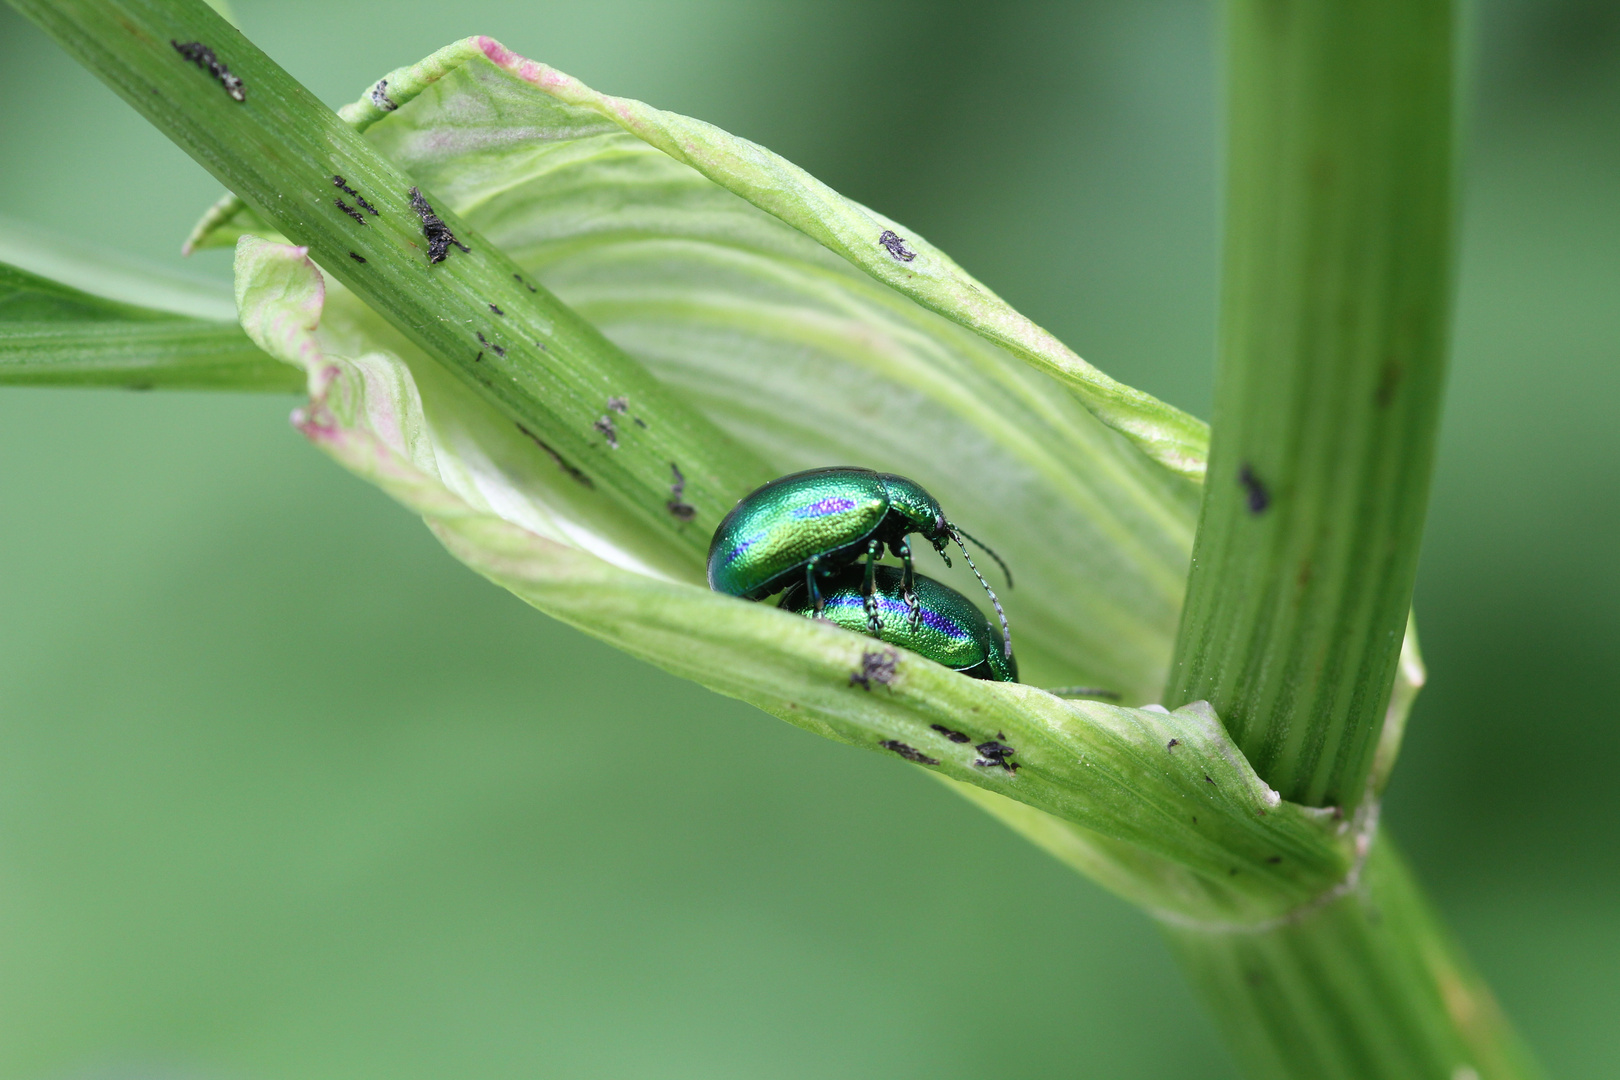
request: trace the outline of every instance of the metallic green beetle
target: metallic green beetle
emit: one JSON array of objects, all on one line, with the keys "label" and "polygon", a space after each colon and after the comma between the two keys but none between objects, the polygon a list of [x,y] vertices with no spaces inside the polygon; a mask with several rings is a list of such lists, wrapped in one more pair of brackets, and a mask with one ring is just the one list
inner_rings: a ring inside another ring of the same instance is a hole
[{"label": "metallic green beetle", "polygon": [[[1016,659],[1003,649],[1001,636],[976,606],[954,589],[921,574],[914,575],[913,593],[919,612],[916,618],[904,594],[904,572],[898,567],[877,565],[872,599],[879,625],[873,636],[909,649],[944,666],[975,678],[1016,683],[1018,676]],[[856,633],[869,631],[866,574],[862,567],[850,566],[824,580],[822,616]],[[808,616],[817,614],[806,583],[799,580],[784,595],[779,605],[781,609]]]},{"label": "metallic green beetle", "polygon": [[947,519],[938,501],[916,482],[900,476],[857,467],[825,467],[784,476],[764,485],[740,500],[716,528],[708,553],[707,572],[711,589],[750,600],[761,600],[801,580],[817,613],[824,603],[818,581],[866,556],[865,589],[869,627],[877,635],[873,574],[886,546],[904,565],[901,593],[916,622],[923,610],[914,590],[915,575],[908,535],[919,532],[950,566],[946,543],[954,540],[989,597],[1001,622],[1004,656],[1012,657],[1010,630],[998,599],[973,562],[962,540],[972,540],[996,560],[1012,585],[1005,563],[995,553]]}]

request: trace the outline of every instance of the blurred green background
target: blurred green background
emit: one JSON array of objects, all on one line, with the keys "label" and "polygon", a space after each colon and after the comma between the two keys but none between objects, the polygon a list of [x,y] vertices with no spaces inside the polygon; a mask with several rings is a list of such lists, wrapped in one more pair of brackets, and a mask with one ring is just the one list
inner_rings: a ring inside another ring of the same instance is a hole
[{"label": "blurred green background", "polygon": [[[455,564],[411,517],[307,447],[286,425],[291,399],[0,390],[0,1079],[236,1077],[1232,1077],[1230,1065],[1146,920],[902,764],[832,745],[650,669],[547,620]],[[1432,681],[1419,703],[1385,816],[1469,949],[1557,1078],[1620,1076],[1620,737],[1611,678],[1620,667],[1620,142],[1620,5],[1594,0],[1490,0],[1471,10],[1465,205],[1455,365],[1417,600]],[[1036,4],[239,0],[243,29],[331,104],[348,101],[378,75],[467,33],[485,32],[603,88],[704,118],[771,146],[848,194],[908,223],[1106,371],[1207,416],[1216,294],[1219,70],[1214,6],[1169,0]],[[179,267],[178,244],[216,183],[17,15],[0,7],[0,213]],[[226,276],[228,253],[185,263],[193,274]]]}]

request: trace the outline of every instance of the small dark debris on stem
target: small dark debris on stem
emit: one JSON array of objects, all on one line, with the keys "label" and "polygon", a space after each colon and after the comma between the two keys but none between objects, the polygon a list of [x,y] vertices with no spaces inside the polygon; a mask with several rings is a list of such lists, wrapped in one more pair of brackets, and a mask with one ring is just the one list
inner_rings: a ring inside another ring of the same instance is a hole
[{"label": "small dark debris on stem", "polygon": [[447,256],[449,248],[453,245],[465,253],[470,253],[470,248],[458,241],[451,230],[435,212],[417,187],[412,187],[409,192],[413,209],[422,221],[423,233],[428,243],[428,260],[430,265],[442,262]]},{"label": "small dark debris on stem", "polygon": [[939,765],[939,760],[928,756],[916,749],[900,741],[891,739],[880,742],[881,747],[897,754],[907,760],[915,763],[927,765]]},{"label": "small dark debris on stem", "polygon": [[1257,515],[1267,510],[1271,500],[1268,490],[1248,463],[1244,463],[1240,469],[1239,480],[1247,493],[1247,507],[1250,513]]},{"label": "small dark debris on stem", "polygon": [[368,261],[366,258],[351,250],[348,255],[357,262],[363,264]]},{"label": "small dark debris on stem", "polygon": [[932,724],[931,728],[943,735],[949,740],[954,743],[962,744],[971,741],[970,736],[962,732],[950,728],[941,724]]},{"label": "small dark debris on stem", "polygon": [[1019,764],[1009,760],[1016,751],[1013,747],[997,740],[990,740],[975,746],[976,750],[980,756],[973,764],[979,767],[1000,767],[1010,774],[1017,771]]},{"label": "small dark debris on stem", "polygon": [[237,76],[232,74],[224,63],[220,61],[212,49],[199,42],[181,43],[171,38],[171,45],[184,57],[192,62],[199,68],[211,74],[221,85],[232,99],[238,102],[245,102],[245,87],[243,81]]},{"label": "small dark debris on stem", "polygon": [[334,185],[344,192],[354,197],[359,206],[376,216],[379,212],[353,188],[348,186],[342,176],[334,174],[333,179]]},{"label": "small dark debris on stem", "polygon": [[363,225],[367,224],[365,217],[354,208],[345,203],[341,198],[335,198],[334,203],[340,210],[357,222]]},{"label": "small dark debris on stem", "polygon": [[879,651],[863,651],[860,669],[850,672],[849,683],[851,687],[859,685],[866,691],[870,691],[872,681],[888,686],[896,675],[898,656],[891,648]]},{"label": "small dark debris on stem", "polygon": [[585,474],[567,461],[552,447],[523,425],[516,424],[518,431],[531,440],[549,456],[559,468],[577,482],[587,488],[594,488],[594,482]]},{"label": "small dark debris on stem", "polygon": [[682,497],[686,483],[686,479],[676,463],[671,462],[672,481],[670,488],[672,497],[666,504],[668,511],[680,521],[690,521],[696,516],[696,508],[683,501]]},{"label": "small dark debris on stem", "polygon": [[877,242],[885,248],[892,257],[898,261],[909,262],[915,259],[916,254],[905,247],[905,240],[891,230],[883,230]]}]

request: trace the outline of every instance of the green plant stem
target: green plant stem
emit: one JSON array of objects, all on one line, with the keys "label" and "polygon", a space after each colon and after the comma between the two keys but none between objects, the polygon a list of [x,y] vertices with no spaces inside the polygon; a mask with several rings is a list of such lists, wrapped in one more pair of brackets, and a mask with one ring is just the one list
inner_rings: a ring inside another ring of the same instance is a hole
[{"label": "green plant stem", "polygon": [[1443,384],[1451,265],[1453,21],[1450,0],[1369,0],[1351,5],[1302,0],[1233,0],[1229,5],[1229,164],[1219,367],[1209,474],[1166,703],[1210,700],[1258,772],[1288,800],[1350,809],[1360,800],[1389,695],[1412,591]]},{"label": "green plant stem", "polygon": [[[1449,0],[1370,0],[1350,5],[1308,0],[1230,0],[1228,197],[1219,371],[1210,465],[1167,703],[1210,700],[1261,777],[1291,801],[1353,809],[1364,800],[1407,624],[1443,384],[1451,257],[1454,19]],[[1466,967],[1399,857],[1376,831],[1376,792],[1358,814],[1368,857],[1338,888],[1280,918],[1244,928],[1165,923],[1165,932],[1250,1076],[1304,1080],[1510,1080],[1535,1075],[1534,1066],[1481,982]]]},{"label": "green plant stem", "polygon": [[1192,981],[1210,1005],[1249,1076],[1258,1080],[1508,1080],[1539,1075],[1527,1050],[1517,1038],[1489,992],[1440,923],[1399,855],[1385,838],[1376,843],[1353,891],[1260,932],[1208,932],[1184,926],[1163,927]]},{"label": "green plant stem", "polygon": [[[521,272],[512,261],[424,191],[427,202],[468,250],[449,245],[442,261],[431,263],[423,218],[412,196],[414,182],[201,0],[13,0],[15,6],[251,206],[407,337],[532,437],[582,477],[623,516],[649,528],[697,577],[712,529],[737,498],[774,475],[771,468],[659,383],[590,324]],[[225,78],[181,51],[203,46],[240,81],[240,101]],[[678,516],[670,509],[673,462],[684,478],[683,501],[695,510]],[[609,400],[627,403],[625,416],[615,416]],[[629,429],[631,414],[646,426]]]}]

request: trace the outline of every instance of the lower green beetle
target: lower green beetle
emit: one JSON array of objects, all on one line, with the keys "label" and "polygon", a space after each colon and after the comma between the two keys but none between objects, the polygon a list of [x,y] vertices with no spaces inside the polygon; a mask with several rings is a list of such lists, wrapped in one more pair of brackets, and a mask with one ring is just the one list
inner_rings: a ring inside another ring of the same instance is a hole
[{"label": "lower green beetle", "polygon": [[923,580],[915,575],[908,536],[919,532],[950,566],[947,542],[955,542],[991,600],[1002,625],[1002,655],[1011,661],[1010,630],[998,599],[969,556],[963,538],[981,546],[1012,580],[1005,563],[993,551],[947,519],[938,501],[917,483],[906,478],[857,467],[826,467],[788,475],[770,482],[741,499],[717,527],[708,552],[707,571],[710,587],[719,592],[757,601],[797,583],[804,585],[806,601],[818,615],[826,605],[819,582],[866,556],[862,606],[872,633],[879,633],[874,574],[885,548],[904,562],[899,592],[915,626],[924,609],[913,583]]},{"label": "lower green beetle", "polygon": [[904,647],[942,665],[972,677],[995,681],[1017,682],[1017,662],[987,618],[966,597],[941,583],[920,574],[913,575],[910,603],[905,594],[905,573],[898,567],[876,565],[871,593],[867,595],[867,571],[854,565],[823,579],[822,602],[819,614],[806,582],[796,582],[784,595],[778,607],[805,616],[819,615],[857,633],[871,630],[869,612],[874,612],[879,625],[871,633],[884,641]]}]

